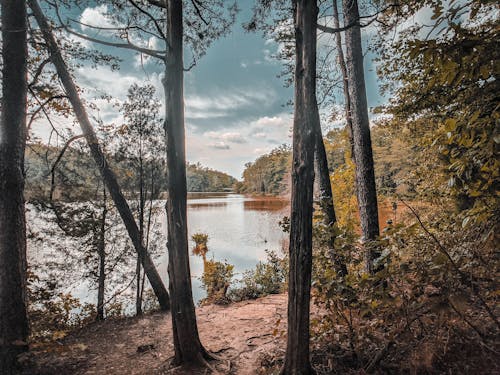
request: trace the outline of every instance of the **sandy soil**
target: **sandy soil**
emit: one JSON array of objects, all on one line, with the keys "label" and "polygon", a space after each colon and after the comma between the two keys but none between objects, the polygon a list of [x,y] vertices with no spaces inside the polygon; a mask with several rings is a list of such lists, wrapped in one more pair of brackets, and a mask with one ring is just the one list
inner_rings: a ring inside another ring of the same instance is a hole
[{"label": "sandy soil", "polygon": [[[170,314],[156,313],[142,317],[96,323],[80,331],[70,335],[60,342],[47,347],[34,348],[29,355],[30,369],[25,373],[34,374],[171,374],[181,374],[179,370],[168,368],[173,354],[173,347]],[[268,296],[254,301],[246,301],[225,306],[206,306],[196,309],[201,340],[207,349],[222,359],[209,364],[218,372],[224,374],[259,374],[261,366],[261,359],[265,354],[284,353],[286,324],[286,294]]]}]

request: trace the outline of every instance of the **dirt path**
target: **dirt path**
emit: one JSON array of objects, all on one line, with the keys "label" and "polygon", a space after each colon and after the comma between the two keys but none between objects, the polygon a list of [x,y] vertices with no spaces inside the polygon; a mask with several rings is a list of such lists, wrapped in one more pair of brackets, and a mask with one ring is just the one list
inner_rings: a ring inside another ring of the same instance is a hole
[{"label": "dirt path", "polygon": [[[162,374],[173,373],[167,370],[169,359],[174,355],[171,328],[171,319],[169,314],[156,313],[143,317],[97,323],[67,337],[60,343],[47,348],[34,349],[30,355],[31,368],[28,374],[107,374]],[[207,349],[223,359],[215,364],[220,373],[241,374],[259,374],[261,355],[279,352],[284,352],[286,324],[286,294],[268,296],[254,301],[246,301],[226,306],[206,306],[196,309],[201,340]]]}]

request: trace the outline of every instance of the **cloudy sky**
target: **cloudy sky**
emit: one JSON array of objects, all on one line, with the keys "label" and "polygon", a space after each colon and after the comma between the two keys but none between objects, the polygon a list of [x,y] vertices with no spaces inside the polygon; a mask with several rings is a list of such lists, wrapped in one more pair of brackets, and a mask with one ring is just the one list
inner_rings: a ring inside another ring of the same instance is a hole
[{"label": "cloudy sky", "polygon": [[[276,43],[266,39],[259,33],[247,33],[242,28],[242,23],[250,19],[252,1],[239,1],[240,12],[230,34],[215,42],[194,68],[185,74],[185,88],[187,151],[188,162],[199,162],[208,167],[221,170],[239,179],[246,163],[284,143],[291,143],[292,108],[285,104],[292,99],[293,89],[284,87],[283,80],[277,77],[282,68],[279,62],[271,57],[279,48]],[[123,102],[131,83],[151,83],[156,87],[159,100],[163,99],[161,84],[162,66],[131,52],[104,47],[98,47],[123,58],[119,71],[112,71],[106,67],[93,68],[84,65],[75,71],[77,82],[84,90],[86,99],[94,101],[100,111],[92,113],[106,123],[120,124],[123,118],[114,104]],[[80,10],[74,17],[85,23],[100,26],[111,26],[110,20],[105,16],[107,9],[105,4]],[[381,104],[383,100],[379,94],[371,54],[365,57],[365,66],[369,107]],[[45,138],[47,130],[42,121],[35,132]],[[114,98],[111,102],[95,98],[105,92]],[[81,25],[76,25],[75,29],[82,32],[93,33]],[[332,38],[322,41],[333,46]],[[63,125],[71,120],[59,120],[59,124]],[[369,36],[370,30],[364,30],[366,40]]]}]

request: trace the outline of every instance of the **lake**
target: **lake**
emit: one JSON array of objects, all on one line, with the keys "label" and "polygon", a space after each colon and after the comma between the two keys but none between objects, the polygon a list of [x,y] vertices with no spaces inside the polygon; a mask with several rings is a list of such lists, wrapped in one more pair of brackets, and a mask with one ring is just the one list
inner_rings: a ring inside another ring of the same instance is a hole
[{"label": "lake", "polygon": [[[190,243],[190,253],[195,244],[191,239],[191,235],[198,232],[206,233],[209,237],[207,258],[222,261],[226,261],[234,266],[235,279],[238,279],[243,271],[253,268],[260,261],[266,260],[266,249],[278,251],[288,243],[288,235],[282,232],[279,222],[285,215],[289,215],[289,201],[278,198],[268,197],[254,197],[231,193],[189,193],[187,202],[188,228]],[[202,257],[190,255],[190,261],[193,289],[193,296],[196,303],[205,296],[200,280],[203,270]],[[166,282],[167,268],[167,254],[160,258],[159,272]],[[166,218],[164,212],[161,217],[163,229],[166,233]]]},{"label": "lake", "polygon": [[[245,270],[252,269],[260,261],[266,260],[266,249],[280,251],[288,243],[288,237],[279,226],[279,222],[285,215],[289,215],[289,201],[271,197],[254,197],[231,193],[189,193],[187,206],[189,240],[192,234],[199,232],[205,233],[209,235],[207,259],[226,261],[234,266],[234,279],[237,280]],[[53,212],[49,210],[41,211],[29,203],[27,209],[27,220],[30,233],[36,233],[36,236],[28,236],[28,262],[39,274],[45,277],[58,279],[64,292],[70,293],[82,302],[96,303],[96,290],[95,277],[88,279],[88,269],[75,261],[82,258],[81,239],[65,236],[56,225]],[[203,258],[190,254],[195,242],[190,240],[189,247],[194,302],[206,297],[199,280],[203,270]],[[162,239],[158,245],[160,256],[155,262],[159,265],[157,269],[168,287],[167,252]],[[122,266],[121,271],[107,276],[112,277],[129,273],[123,281],[115,280],[114,285],[121,285],[118,290],[129,284],[131,270],[135,269],[133,257],[129,266]],[[166,216],[164,206],[166,201],[156,201],[155,206],[159,208],[159,216],[155,219],[166,238],[167,228]],[[109,252],[113,248],[122,249],[121,237],[116,237],[107,244]],[[135,291],[135,282],[121,293],[129,296],[132,301]],[[128,236],[123,228],[119,236]],[[125,311],[132,313],[132,303]],[[107,298],[111,295],[111,291],[107,290]],[[116,217],[117,223],[122,220]]]}]

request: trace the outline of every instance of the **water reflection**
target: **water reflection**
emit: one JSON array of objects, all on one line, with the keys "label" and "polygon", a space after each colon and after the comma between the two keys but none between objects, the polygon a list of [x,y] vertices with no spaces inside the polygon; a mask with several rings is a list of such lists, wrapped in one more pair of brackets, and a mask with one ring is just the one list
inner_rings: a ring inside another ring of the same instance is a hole
[{"label": "water reflection", "polygon": [[[254,267],[258,261],[266,259],[265,249],[280,250],[287,239],[287,235],[282,232],[278,224],[282,217],[288,214],[288,200],[270,197],[253,197],[230,193],[189,193],[187,207],[189,240],[192,234],[199,232],[207,233],[209,237],[208,245],[209,249],[208,257],[221,261],[225,260],[234,266],[235,274],[238,278],[243,271]],[[204,295],[199,278],[203,270],[202,258],[191,255],[190,262],[193,286],[193,293],[195,301],[199,301]],[[166,279],[167,271],[167,256],[161,257],[160,272]],[[166,218],[162,217],[165,232],[166,230]],[[190,240],[190,251],[195,244]]]}]

